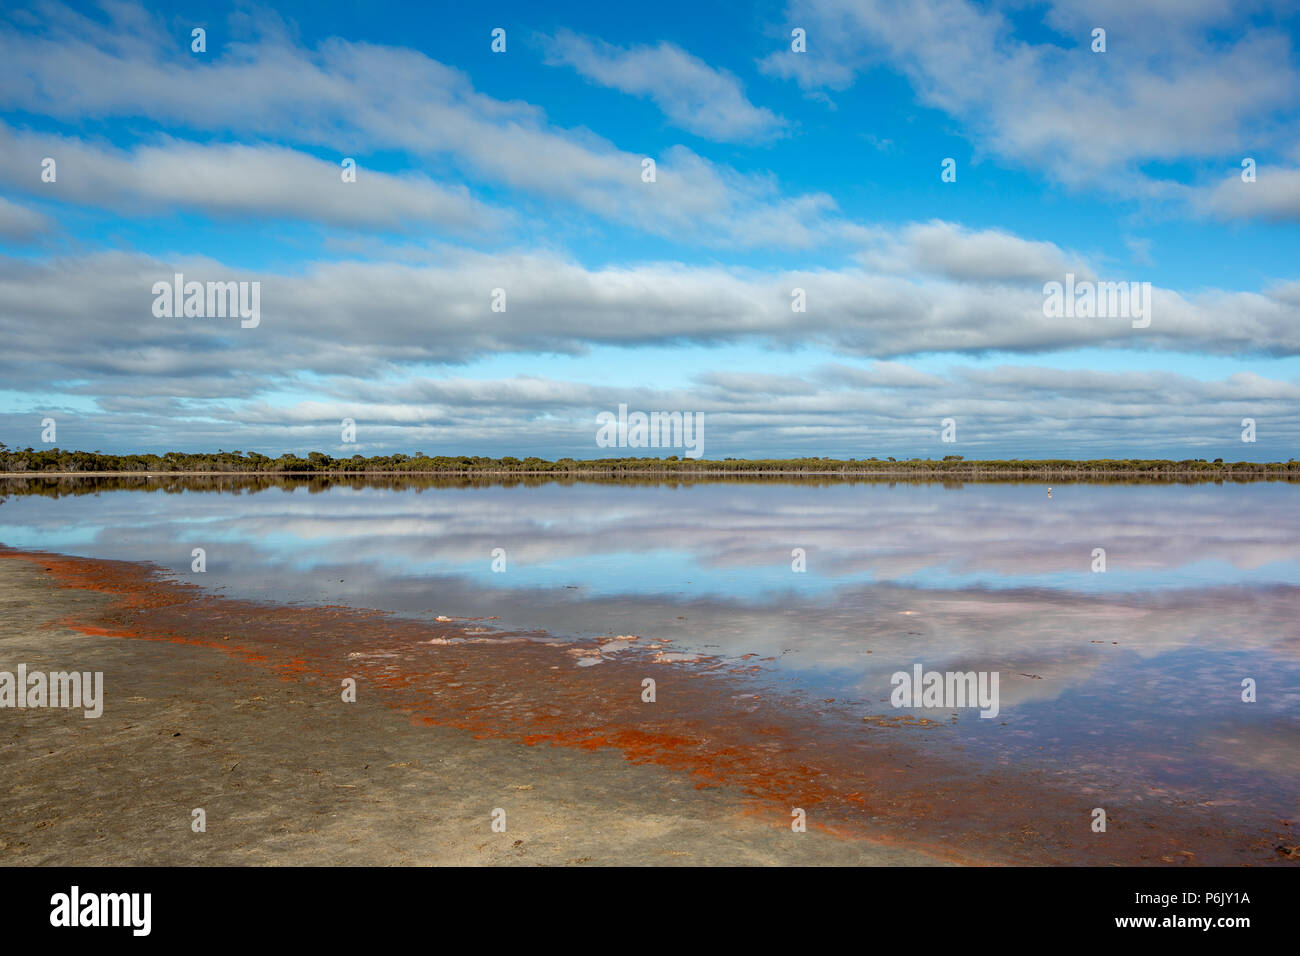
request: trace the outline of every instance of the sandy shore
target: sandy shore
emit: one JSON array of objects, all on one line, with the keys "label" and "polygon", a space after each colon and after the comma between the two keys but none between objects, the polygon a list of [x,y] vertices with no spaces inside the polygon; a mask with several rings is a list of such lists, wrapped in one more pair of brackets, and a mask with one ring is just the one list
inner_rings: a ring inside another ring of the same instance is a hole
[{"label": "sandy shore", "polygon": [[[39,562],[0,558],[0,669],[103,671],[106,693],[104,716],[86,720],[79,711],[0,710],[0,760],[6,771],[0,790],[0,863],[7,865],[338,864],[922,864],[938,862],[919,852],[830,836],[814,829],[802,834],[747,813],[744,794],[723,785],[699,790],[691,777],[650,764],[633,764],[613,747],[594,750],[529,745],[415,721],[361,686],[356,703],[343,703],[336,682],[306,671],[288,674],[219,647],[88,634],[68,622],[100,620],[115,600],[104,591],[62,586]],[[207,832],[192,832],[192,810],[206,810]],[[491,813],[506,809],[506,833],[492,832]]]},{"label": "sandy shore", "polygon": [[[793,703],[759,680],[762,664],[748,659],[683,661],[666,647],[639,638],[563,644],[470,621],[424,622],[351,607],[258,604],[215,595],[143,565],[0,549],[0,671],[102,671],[104,715],[94,720],[64,709],[0,709],[0,864],[768,864],[896,865],[965,864],[1105,865],[1279,864],[1278,844],[1293,844],[1294,821],[1250,820],[1215,806],[1108,799],[1108,833],[1089,827],[1099,796],[1015,766],[981,767],[965,758],[941,725],[857,711],[835,701]],[[791,832],[791,809],[807,811],[808,832]],[[657,682],[655,703],[641,699],[646,676]],[[206,813],[206,833],[190,828],[195,808]],[[356,681],[356,702],[342,700],[343,681]],[[506,831],[493,832],[492,816],[505,810]]]}]

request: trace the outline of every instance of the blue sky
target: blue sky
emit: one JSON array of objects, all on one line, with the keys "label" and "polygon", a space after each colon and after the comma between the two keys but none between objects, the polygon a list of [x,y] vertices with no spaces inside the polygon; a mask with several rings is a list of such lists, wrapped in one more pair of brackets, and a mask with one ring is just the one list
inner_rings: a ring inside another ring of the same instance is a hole
[{"label": "blue sky", "polygon": [[[598,457],[596,414],[618,407],[703,413],[706,455],[1293,458],[1300,436],[1300,242],[1297,7],[1218,1],[970,4],[953,0],[793,0],[787,3],[470,5],[415,10],[387,3],[15,5],[0,20],[0,400],[0,441],[39,447],[43,418],[57,421],[57,445],[109,451],[228,448],[280,452],[495,454]],[[189,280],[259,282],[260,320],[154,315],[152,286],[179,271]],[[1151,283],[1149,327],[1120,316],[1052,318],[1043,311],[1044,285],[1069,273],[1084,281]],[[942,419],[956,420],[956,443],[940,442]],[[1241,442],[1243,417],[1256,420],[1256,443]],[[356,160],[357,182],[342,182],[342,158]],[[791,311],[792,289],[805,289],[807,312]],[[490,311],[494,288],[506,290],[506,311]],[[206,51],[191,50],[193,28],[206,29]],[[356,443],[342,441],[342,419],[356,421]],[[493,29],[505,29],[506,52],[491,51]],[[944,159],[956,160],[956,182],[940,180]],[[41,180],[45,157],[57,161],[56,181]],[[793,29],[805,31],[806,53],[791,50]],[[655,182],[642,181],[642,159],[656,161]]]}]

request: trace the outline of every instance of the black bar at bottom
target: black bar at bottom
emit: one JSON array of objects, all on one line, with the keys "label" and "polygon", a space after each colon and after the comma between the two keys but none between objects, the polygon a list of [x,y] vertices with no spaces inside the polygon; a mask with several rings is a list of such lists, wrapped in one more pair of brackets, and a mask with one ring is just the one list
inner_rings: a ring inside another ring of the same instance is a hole
[{"label": "black bar at bottom", "polygon": [[[1292,934],[1295,914],[1282,908],[1295,898],[1295,876],[1282,867],[1155,869],[1124,868],[710,869],[564,869],[268,868],[0,868],[0,907],[6,944],[28,938],[115,939],[125,944],[282,942],[298,945],[376,944],[393,934],[414,932],[431,947],[480,943],[606,940],[612,931],[633,945],[712,937],[734,943],[749,936],[773,945],[772,931],[783,928],[821,938],[832,930],[846,930],[863,942],[895,938],[938,943],[1008,941],[1023,933],[1036,940],[1167,939],[1183,945],[1194,938],[1227,945],[1260,930]],[[117,926],[72,926],[72,922],[118,922]]]}]

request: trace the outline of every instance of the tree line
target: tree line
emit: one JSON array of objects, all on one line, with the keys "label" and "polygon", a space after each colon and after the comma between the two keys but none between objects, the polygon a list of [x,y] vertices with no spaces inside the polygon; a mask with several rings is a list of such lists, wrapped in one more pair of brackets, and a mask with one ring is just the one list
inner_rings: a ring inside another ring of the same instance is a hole
[{"label": "tree line", "polygon": [[1162,480],[1300,480],[1300,462],[1226,462],[1222,459],[1018,459],[968,460],[956,454],[937,459],[881,457],[837,459],[825,457],[773,459],[709,459],[636,457],[550,460],[537,457],[430,456],[423,453],[337,458],[315,450],[304,457],[289,452],[277,458],[244,451],[142,453],[119,455],[59,449],[11,449],[0,441],[0,472],[11,474],[184,474],[285,476],[296,475],[401,474],[480,476],[540,476],[554,478],[665,476],[863,476],[979,480],[983,478],[1010,477],[1054,479],[1117,477]]}]

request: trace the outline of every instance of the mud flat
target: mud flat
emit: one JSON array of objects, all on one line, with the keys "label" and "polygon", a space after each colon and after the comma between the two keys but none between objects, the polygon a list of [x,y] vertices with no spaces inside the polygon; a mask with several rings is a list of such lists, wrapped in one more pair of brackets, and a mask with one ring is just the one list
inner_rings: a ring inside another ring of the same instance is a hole
[{"label": "mud flat", "polygon": [[[574,645],[538,634],[501,632],[479,622],[423,622],[349,607],[260,604],[229,599],[169,580],[149,566],[0,549],[0,670],[103,672],[103,715],[92,720],[68,709],[0,709],[0,864],[67,864],[846,865],[1279,863],[1274,847],[1287,833],[1237,827],[1210,808],[1116,807],[1107,840],[1087,827],[1095,795],[1072,793],[1021,772],[970,767],[930,745],[929,729],[790,703],[755,678],[762,665],[746,660],[691,660],[630,634]],[[791,832],[791,810],[807,812],[808,832]],[[656,680],[656,702],[642,700],[644,678]],[[356,681],[356,702],[342,700],[346,679]],[[194,809],[205,813],[206,832],[192,830]],[[493,832],[492,818],[504,809],[506,831]]]},{"label": "mud flat", "polygon": [[[564,865],[636,864],[924,864],[937,862],[920,852],[842,840],[815,830],[801,835],[744,814],[741,795],[725,787],[696,788],[694,780],[651,764],[632,764],[613,748],[591,751],[475,737],[471,731],[413,721],[361,684],[356,703],[342,703],[339,684],[318,674],[278,669],[249,649],[88,633],[74,622],[101,621],[116,603],[112,591],[61,586],[45,563],[0,558],[0,670],[30,669],[103,671],[106,690],[105,714],[94,720],[75,710],[0,710],[0,863],[6,865],[339,864]],[[207,832],[192,832],[192,810],[206,810]],[[491,813],[506,809],[506,833],[492,832]]]}]

